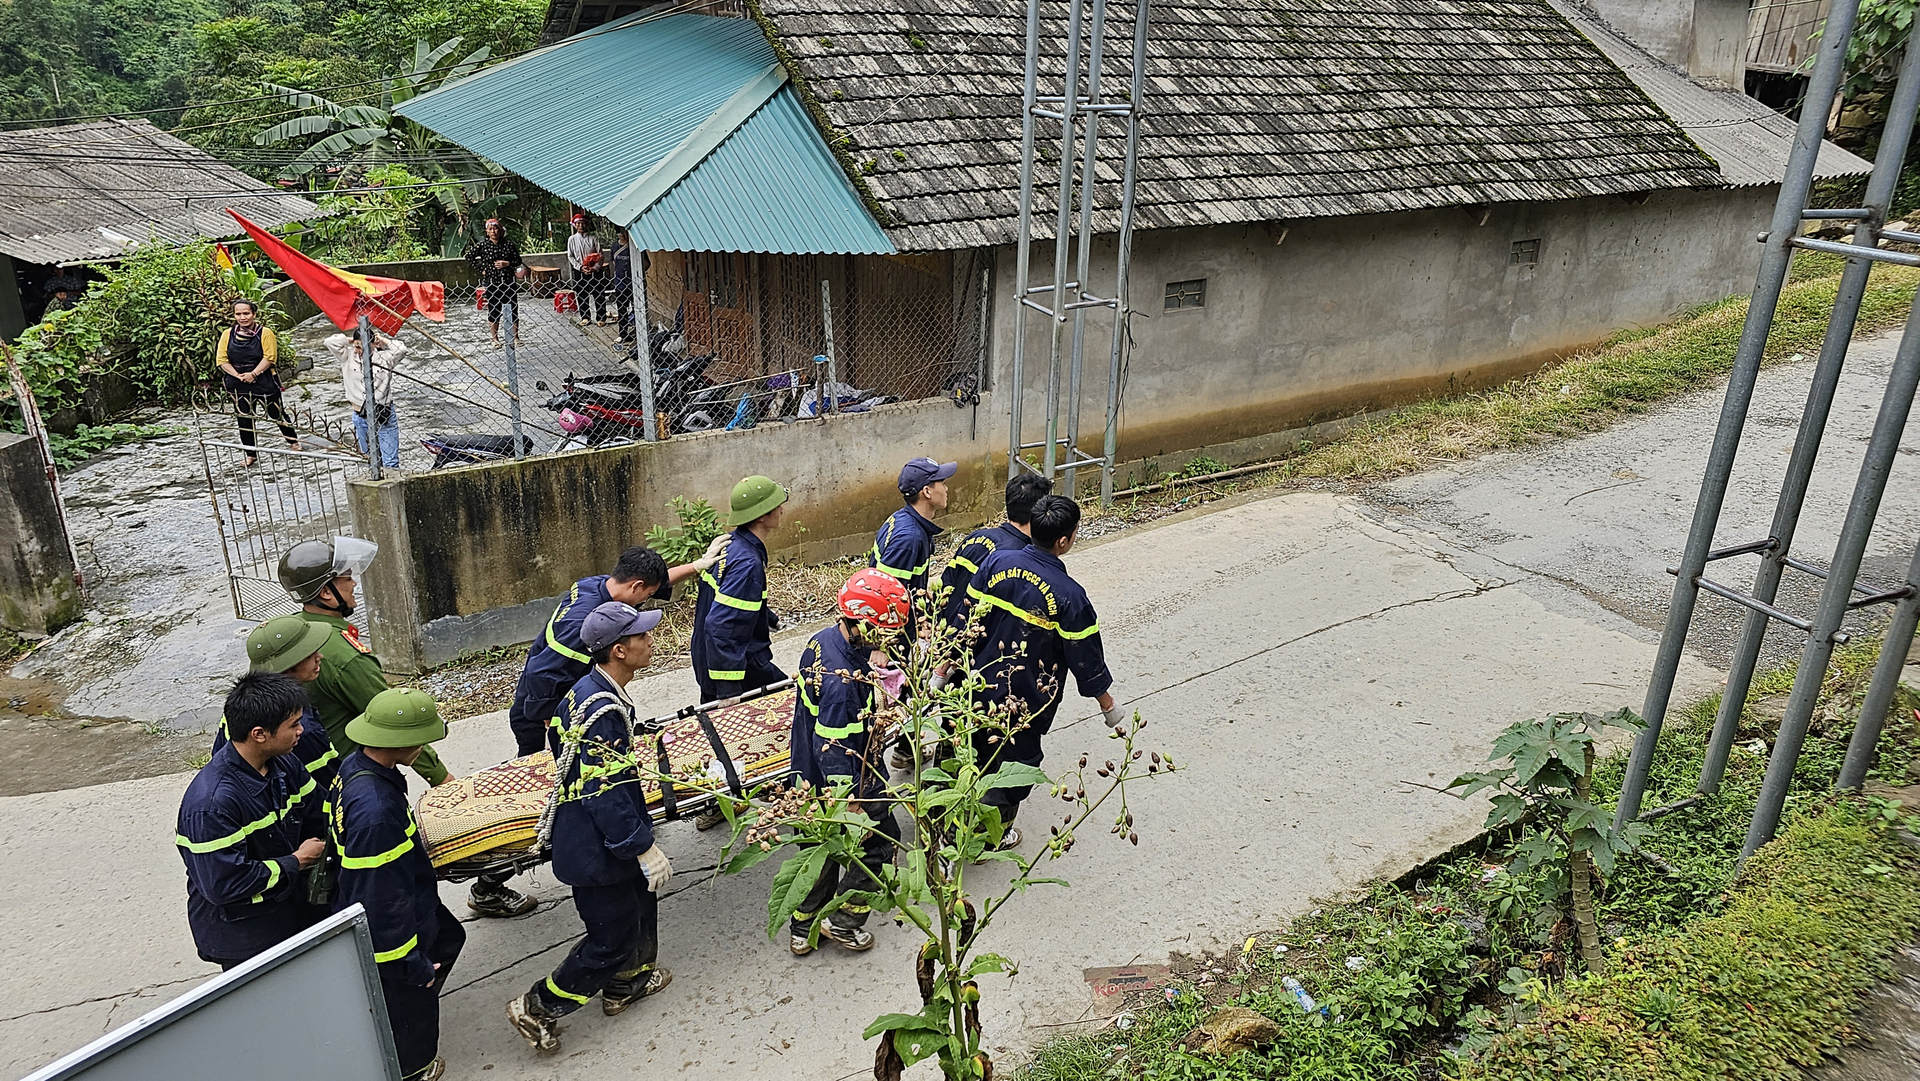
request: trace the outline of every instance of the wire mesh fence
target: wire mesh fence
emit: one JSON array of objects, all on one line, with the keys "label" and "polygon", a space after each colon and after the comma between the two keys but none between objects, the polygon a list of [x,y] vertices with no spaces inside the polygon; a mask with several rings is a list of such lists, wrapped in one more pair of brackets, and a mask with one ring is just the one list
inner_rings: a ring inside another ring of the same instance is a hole
[{"label": "wire mesh fence", "polygon": [[[985,337],[992,284],[986,256],[966,252],[894,256],[794,256],[723,253],[652,253],[645,262],[648,344],[660,437],[812,420],[828,413],[857,413],[893,402],[949,396],[962,403],[974,400],[985,378]],[[406,472],[511,458],[517,412],[521,453],[534,455],[638,441],[644,424],[630,285],[609,267],[586,275],[572,269],[564,253],[526,254],[527,272],[507,287],[448,283],[444,323],[412,318],[393,338],[403,349],[375,351],[398,432],[398,471]],[[343,337],[322,318],[302,323],[287,336],[315,365],[287,394],[289,410],[333,419],[352,449],[350,396],[341,379]]]}]

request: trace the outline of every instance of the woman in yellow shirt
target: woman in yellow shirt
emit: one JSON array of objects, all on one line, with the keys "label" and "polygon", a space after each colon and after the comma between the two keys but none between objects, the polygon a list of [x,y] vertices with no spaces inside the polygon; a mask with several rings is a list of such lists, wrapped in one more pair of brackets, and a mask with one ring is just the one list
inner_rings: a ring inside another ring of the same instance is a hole
[{"label": "woman in yellow shirt", "polygon": [[256,463],[255,415],[263,404],[266,415],[277,423],[290,449],[302,450],[295,428],[286,415],[282,402],[282,388],[273,367],[277,357],[277,340],[272,330],[259,321],[257,306],[251,300],[241,299],[233,303],[234,325],[222,333],[217,349],[217,365],[222,373],[224,387],[234,398],[241,442],[248,448],[246,464],[250,467]]}]

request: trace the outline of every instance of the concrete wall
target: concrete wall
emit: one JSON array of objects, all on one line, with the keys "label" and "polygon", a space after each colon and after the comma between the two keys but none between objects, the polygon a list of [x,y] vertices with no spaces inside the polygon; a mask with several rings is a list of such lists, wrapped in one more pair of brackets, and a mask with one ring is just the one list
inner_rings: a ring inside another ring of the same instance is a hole
[{"label": "concrete wall", "polygon": [[24,435],[0,433],[0,625],[19,631],[45,635],[81,617],[83,604],[75,584],[71,553],[37,443]]},{"label": "concrete wall", "polygon": [[[1240,226],[1142,232],[1136,235],[1130,294],[1136,310],[1117,459],[1124,464],[1150,458],[1167,469],[1202,451],[1231,465],[1290,450],[1301,427],[1432,396],[1496,384],[1598,342],[1620,328],[1658,322],[1694,305],[1750,291],[1760,252],[1753,235],[1766,224],[1776,189],[1656,192],[1638,206],[1616,197]],[[1081,418],[1083,442],[1098,451],[1106,393],[1111,317],[1103,310],[1091,316]],[[1045,317],[1029,318],[1023,442],[1044,439],[1047,342]],[[994,367],[1003,388],[1011,381],[1012,305],[995,303]],[[1166,283],[1200,278],[1207,280],[1204,308],[1165,311]],[[1096,250],[1093,286],[1112,281],[1112,243]],[[1051,242],[1034,255],[1034,283],[1051,282]],[[1512,263],[1515,242],[1539,240],[1537,265]],[[1012,251],[999,257],[1002,299],[1013,289]],[[1127,486],[1130,469],[1123,464],[1117,484]]]},{"label": "concrete wall", "polygon": [[903,462],[920,454],[963,463],[952,485],[949,521],[971,526],[997,512],[1005,458],[993,459],[999,430],[985,421],[998,411],[990,397],[981,403],[978,435],[970,435],[970,413],[943,399],[889,405],[867,413],[674,438],[669,442],[581,452],[351,483],[355,529],[383,547],[367,575],[373,644],[391,671],[419,671],[470,650],[532,639],[551,612],[555,600],[577,577],[609,570],[623,547],[639,542],[649,526],[675,524],[666,505],[674,496],[705,497],[724,513],[732,485],[744,476],[764,472],[793,490],[785,525],[770,544],[775,556],[815,561],[866,550],[879,523],[901,504],[894,482]]},{"label": "concrete wall", "polygon": [[1649,53],[1703,81],[1715,81],[1738,90],[1743,88],[1749,0],[1591,0],[1590,5],[1606,22]]},{"label": "concrete wall", "polygon": [[[1301,439],[1330,439],[1346,419],[1415,399],[1497,383],[1599,342],[1619,328],[1661,321],[1692,305],[1750,290],[1773,188],[1658,193],[1637,204],[1618,198],[1142,233],[1136,239],[1131,299],[1138,312],[1125,389],[1117,488],[1144,479],[1143,459],[1170,470],[1201,452],[1232,465],[1292,451]],[[975,413],[940,399],[899,404],[860,414],[626,447],[419,474],[351,486],[356,529],[384,547],[368,576],[374,644],[392,668],[417,671],[475,649],[531,639],[574,578],[609,569],[619,550],[665,519],[673,496],[704,496],[720,508],[738,478],[764,472],[794,489],[793,513],[772,546],[776,555],[812,561],[863,551],[880,521],[899,505],[893,479],[905,459],[923,454],[964,463],[945,525],[967,528],[994,516],[1005,471],[1011,343],[1012,252],[999,252],[989,392]],[[1081,431],[1086,446],[1100,446],[1111,318],[1090,317]],[[1024,386],[1026,441],[1043,439],[1047,326],[1031,321]],[[1168,281],[1207,279],[1206,306],[1168,313],[1162,303]],[[1513,262],[1515,242],[1539,241],[1537,263]],[[1096,259],[1095,284],[1111,274],[1111,242]],[[1036,257],[1035,282],[1050,280],[1049,244]]]}]

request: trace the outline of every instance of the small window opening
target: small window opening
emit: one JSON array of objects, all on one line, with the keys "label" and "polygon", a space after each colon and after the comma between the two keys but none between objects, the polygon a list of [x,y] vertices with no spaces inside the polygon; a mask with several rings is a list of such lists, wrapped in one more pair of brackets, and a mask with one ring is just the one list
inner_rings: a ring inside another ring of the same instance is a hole
[{"label": "small window opening", "polygon": [[1205,306],[1206,279],[1195,279],[1167,283],[1164,306],[1165,310],[1176,310],[1201,307]]},{"label": "small window opening", "polygon": [[1536,265],[1539,261],[1541,240],[1536,238],[1512,242],[1510,252],[1509,265]]}]

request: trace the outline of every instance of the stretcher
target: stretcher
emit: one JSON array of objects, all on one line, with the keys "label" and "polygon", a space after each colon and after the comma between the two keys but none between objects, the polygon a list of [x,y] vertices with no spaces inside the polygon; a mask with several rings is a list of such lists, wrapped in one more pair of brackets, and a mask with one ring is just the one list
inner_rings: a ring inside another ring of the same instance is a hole
[{"label": "stretcher", "polygon": [[[415,808],[419,829],[438,877],[455,882],[479,876],[518,874],[548,860],[550,854],[537,845],[540,821],[555,788],[554,761],[546,750],[444,783],[423,795]],[[726,700],[685,707],[667,716],[635,721],[636,741],[650,746],[657,772],[668,778],[713,777],[738,797],[766,782],[790,773],[790,734],[796,694],[791,678]],[[649,776],[641,781],[652,818],[661,822],[699,813],[716,799],[711,794]]]}]

